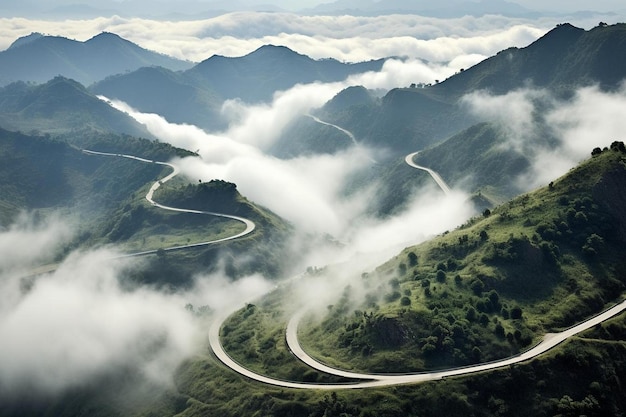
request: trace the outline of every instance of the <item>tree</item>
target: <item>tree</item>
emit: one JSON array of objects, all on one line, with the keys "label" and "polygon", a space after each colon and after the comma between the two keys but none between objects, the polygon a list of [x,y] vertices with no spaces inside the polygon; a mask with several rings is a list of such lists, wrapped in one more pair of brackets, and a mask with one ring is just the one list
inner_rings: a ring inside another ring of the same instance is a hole
[{"label": "tree", "polygon": [[484,289],[484,284],[481,279],[475,278],[470,285],[470,289],[474,292],[475,295],[481,295]]},{"label": "tree", "polygon": [[505,332],[504,328],[501,323],[498,322],[495,328],[495,332],[496,336],[500,338],[504,338],[505,336]]},{"label": "tree", "polygon": [[593,149],[591,153],[592,156],[596,156],[601,154],[602,152],[601,148],[597,147]]},{"label": "tree", "polygon": [[418,258],[416,254],[413,252],[409,252],[407,256],[409,261],[409,265],[412,267],[413,267],[417,266],[418,262]]},{"label": "tree", "polygon": [[446,281],[446,274],[443,270],[439,269],[436,274],[436,277],[438,282],[442,283]]},{"label": "tree", "polygon": [[512,308],[510,314],[511,319],[517,320],[522,318],[522,309],[518,306],[516,306]]},{"label": "tree", "polygon": [[467,309],[465,317],[468,321],[472,322],[476,320],[477,313],[473,306],[471,306]]},{"label": "tree", "polygon": [[489,239],[488,233],[484,230],[482,230],[479,235],[480,235],[480,237],[481,241],[485,242],[486,241]]}]

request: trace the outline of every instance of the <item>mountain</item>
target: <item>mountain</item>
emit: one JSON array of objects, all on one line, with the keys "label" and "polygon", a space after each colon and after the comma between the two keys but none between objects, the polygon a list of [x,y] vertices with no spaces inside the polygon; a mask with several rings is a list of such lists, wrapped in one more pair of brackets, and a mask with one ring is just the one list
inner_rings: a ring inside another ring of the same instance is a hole
[{"label": "mountain", "polygon": [[220,111],[223,100],[218,94],[211,89],[191,80],[182,73],[173,71],[160,67],[144,67],[130,73],[115,75],[96,83],[89,88],[92,92],[113,99],[119,99],[144,112],[158,114],[167,118],[169,122],[180,123],[192,123],[200,127],[218,129],[226,126]]},{"label": "mountain", "polygon": [[[417,246],[409,247],[376,269],[345,281],[345,288],[336,288],[336,301],[306,315],[297,331],[302,348],[313,357],[336,368],[373,373],[401,373],[455,367],[510,356],[531,348],[546,333],[564,330],[622,300],[626,286],[626,200],[622,191],[626,184],[626,147],[618,141],[553,182],[552,185],[518,197],[454,230]],[[280,390],[280,396],[263,395],[276,389],[252,384],[245,378],[230,379],[221,375],[212,358],[198,358],[183,364],[177,380],[178,404],[186,397],[200,400],[205,406],[187,405],[208,414],[255,415],[260,408],[273,410],[269,415],[387,415],[512,416],[547,415],[614,415],[625,406],[621,380],[625,378],[626,350],[626,317],[623,313],[579,335],[532,360],[494,370],[407,386],[338,391],[321,397],[317,390]],[[222,325],[221,340],[226,351],[238,363],[263,374],[290,380],[324,383],[329,376],[306,368],[285,349],[285,327],[291,316],[276,319],[288,309],[290,290],[287,286],[237,311]],[[331,266],[308,277],[314,283],[325,273],[346,275],[345,268]],[[215,394],[229,392],[239,400],[226,403],[210,402]],[[241,393],[241,383],[255,389],[254,400]]]},{"label": "mountain", "polygon": [[[372,290],[362,298],[362,305],[351,303],[351,308],[368,313],[366,318],[340,313],[344,307],[340,300],[308,337],[303,331],[302,340],[309,341],[311,352],[329,352],[333,360],[342,362],[340,369],[364,369],[375,372],[394,372],[419,371],[447,366],[458,366],[513,355],[543,334],[569,326],[621,300],[626,284],[626,198],[622,191],[626,185],[626,149],[623,142],[614,142],[609,149],[595,152],[595,156],[544,188],[518,197],[472,220],[458,229],[420,245],[408,248],[364,278],[363,286]],[[381,294],[380,283],[388,281],[388,287]],[[480,358],[474,355],[476,346],[480,351]]]},{"label": "mountain", "polygon": [[333,59],[315,60],[282,46],[266,45],[247,55],[233,58],[220,56],[213,56],[186,71],[176,73],[164,69],[152,68],[143,68],[134,72],[113,76],[95,84],[90,88],[94,93],[121,100],[144,112],[156,112],[171,121],[191,123],[207,129],[217,129],[225,127],[220,110],[224,100],[237,98],[249,103],[270,101],[275,92],[288,89],[299,83],[342,81],[350,75],[370,71],[380,71],[385,60],[378,60],[360,63],[346,64]]},{"label": "mountain", "polygon": [[0,125],[6,129],[27,132],[37,131],[55,134],[91,130],[96,131],[120,133],[149,138],[153,137],[144,127],[126,114],[114,109],[110,106],[90,93],[84,86],[73,80],[58,76],[44,84],[38,85],[29,85],[23,82],[13,83],[0,89]]},{"label": "mountain", "polygon": [[0,86],[19,81],[43,83],[58,75],[74,79],[83,84],[87,85],[111,75],[135,70],[145,66],[161,66],[175,70],[182,70],[192,67],[191,63],[179,60],[147,50],[114,34],[104,32],[84,42],[77,41],[61,37],[33,34],[15,41],[7,50],[0,52]]},{"label": "mountain", "polygon": [[362,63],[346,64],[333,59],[315,60],[283,46],[265,45],[245,56],[233,58],[215,55],[200,63],[185,73],[189,77],[204,82],[226,99],[237,98],[250,102],[267,101],[271,99],[274,92],[288,89],[299,83],[310,83],[316,81],[325,82],[342,81],[350,75],[371,71],[379,71],[385,61],[381,59]]},{"label": "mountain", "polygon": [[527,156],[509,146],[506,142],[507,133],[503,132],[501,126],[488,123],[480,123],[464,130],[453,136],[444,142],[421,152],[414,158],[415,162],[433,169],[445,178],[449,185],[480,193],[492,202],[505,201],[524,191],[516,183],[516,178],[530,167],[531,163]]},{"label": "mountain", "polygon": [[331,111],[321,113],[326,120],[352,131],[360,132],[359,136],[369,144],[385,147],[400,154],[427,148],[481,121],[467,113],[460,100],[464,96],[478,90],[486,90],[494,94],[502,94],[525,87],[545,88],[562,97],[568,97],[578,88],[596,83],[606,90],[615,90],[626,77],[626,57],[623,53],[626,43],[626,24],[601,25],[588,31],[566,24],[561,24],[525,48],[509,48],[439,83],[421,88],[398,88],[390,91],[376,108],[360,117],[344,112],[337,114]]},{"label": "mountain", "polygon": [[623,53],[626,43],[626,24],[600,25],[588,31],[565,23],[558,26],[536,41],[524,48],[512,48],[505,50],[433,87],[438,93],[449,96],[460,95],[479,89],[488,89],[494,93],[502,93],[518,88],[529,86],[548,88],[555,91],[567,91],[583,85],[598,84],[605,89],[615,89],[626,76],[626,57]]}]

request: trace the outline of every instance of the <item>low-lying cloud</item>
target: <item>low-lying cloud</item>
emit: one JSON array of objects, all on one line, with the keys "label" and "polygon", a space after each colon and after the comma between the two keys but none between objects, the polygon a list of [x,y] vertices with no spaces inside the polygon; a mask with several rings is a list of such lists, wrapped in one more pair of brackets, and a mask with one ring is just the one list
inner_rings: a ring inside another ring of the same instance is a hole
[{"label": "low-lying cloud", "polygon": [[[115,259],[116,253],[106,250],[72,253],[51,273],[33,278],[24,278],[39,262],[62,247],[64,242],[58,239],[58,231],[68,228],[61,222],[55,221],[33,231],[28,222],[14,225],[10,230],[0,233],[0,244],[11,238],[16,253],[29,253],[30,257],[17,257],[11,264],[12,270],[0,270],[0,358],[0,397],[5,400],[18,397],[23,393],[53,395],[61,393],[70,388],[78,388],[100,377],[114,375],[117,370],[130,371],[141,380],[165,387],[171,386],[173,373],[183,360],[201,349],[207,324],[199,319],[186,308],[187,303],[196,306],[208,305],[212,311],[230,311],[271,288],[270,284],[260,277],[249,277],[233,285],[221,276],[197,277],[194,289],[183,293],[166,292],[147,287],[132,287],[123,281],[129,271],[141,269],[143,261],[131,258]],[[2,256],[3,266],[6,266],[6,257]]]},{"label": "low-lying cloud", "polygon": [[604,147],[616,140],[623,141],[626,128],[626,121],[622,116],[626,111],[626,84],[612,92],[603,91],[597,86],[579,88],[570,100],[558,99],[545,90],[531,89],[523,89],[511,92],[505,95],[492,95],[486,92],[478,92],[465,97],[465,101],[479,117],[499,124],[506,133],[506,145],[526,156],[531,163],[531,168],[518,179],[519,184],[527,190],[544,185],[564,174],[583,160],[589,157],[592,150],[596,147]]},{"label": "low-lying cloud", "polygon": [[239,102],[229,102],[225,106],[237,106],[237,117],[226,131],[210,133],[188,126],[170,123],[160,116],[140,113],[119,102],[113,102],[114,106],[125,111],[148,128],[159,139],[176,146],[198,151],[202,158],[189,158],[175,161],[190,181],[220,179],[235,183],[242,194],[254,202],[266,207],[295,225],[298,232],[330,235],[340,242],[342,249],[321,245],[314,250],[309,247],[298,262],[300,267],[344,261],[358,253],[371,253],[371,258],[381,262],[404,246],[416,243],[459,224],[471,216],[472,210],[462,193],[446,196],[439,190],[429,188],[408,197],[410,201],[406,210],[392,217],[382,220],[372,215],[381,184],[373,183],[355,193],[346,193],[350,181],[371,168],[383,150],[357,145],[333,154],[315,154],[286,159],[279,159],[265,153],[280,136],[282,129],[292,121],[321,105],[346,86],[359,83],[370,88],[389,88],[399,83],[420,82],[419,69],[426,68],[422,63],[390,60],[380,73],[370,73],[354,76],[342,83],[298,85],[287,91],[276,93],[272,102],[264,105],[249,105]]}]

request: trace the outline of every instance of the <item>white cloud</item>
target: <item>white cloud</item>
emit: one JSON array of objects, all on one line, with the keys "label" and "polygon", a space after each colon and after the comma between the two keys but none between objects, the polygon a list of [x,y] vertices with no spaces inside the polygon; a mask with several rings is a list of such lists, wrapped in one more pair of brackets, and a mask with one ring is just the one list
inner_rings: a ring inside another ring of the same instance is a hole
[{"label": "white cloud", "polygon": [[[295,118],[307,113],[311,108],[322,103],[349,83],[361,83],[369,87],[388,87],[398,82],[419,81],[419,72],[425,67],[419,62],[404,63],[396,60],[389,62],[380,74],[366,74],[352,78],[346,83],[299,85],[290,90],[276,94],[271,105],[249,106],[239,102],[235,103],[238,116],[227,131],[211,134],[182,125],[171,124],[157,115],[145,115],[134,111],[129,113],[140,122],[149,121],[148,129],[162,141],[194,150],[198,149],[202,158],[188,158],[176,161],[190,181],[220,179],[235,183],[242,194],[254,202],[266,207],[295,225],[297,230],[307,233],[330,234],[343,243],[342,250],[332,246],[308,247],[301,259],[294,260],[300,267],[344,261],[359,253],[371,253],[370,258],[381,262],[395,250],[462,223],[472,212],[461,194],[439,199],[441,192],[429,188],[416,195],[408,210],[394,217],[381,220],[369,214],[376,203],[379,184],[373,184],[347,196],[345,190],[352,178],[370,168],[377,151],[361,146],[355,146],[332,155],[313,155],[281,160],[263,152],[280,134],[282,128]],[[307,243],[294,242],[294,246],[306,247]]]},{"label": "white cloud", "polygon": [[564,174],[583,160],[589,157],[592,149],[596,147],[604,147],[616,140],[623,140],[623,133],[626,129],[626,120],[622,116],[626,110],[626,84],[620,88],[613,92],[602,91],[597,86],[585,87],[578,90],[570,100],[558,100],[545,90],[527,89],[516,90],[505,95],[492,95],[483,91],[466,96],[464,100],[479,117],[497,123],[502,127],[507,140],[506,144],[527,157],[532,164],[530,170],[517,179],[522,189],[529,190],[546,184]]},{"label": "white cloud", "polygon": [[518,89],[503,95],[492,95],[489,91],[482,90],[471,93],[463,97],[461,101],[468,106],[469,110],[480,118],[494,122],[501,126],[507,137],[506,145],[521,153],[529,153],[537,144],[537,122],[535,110],[538,103],[542,103],[546,106],[553,106],[551,95],[544,90],[530,89]]},{"label": "white cloud", "polygon": [[27,264],[52,262],[55,253],[54,249],[58,248],[59,243],[67,243],[72,236],[72,227],[66,223],[60,222],[53,217],[36,222],[32,216],[22,213],[10,227],[0,233],[0,272],[18,269]]},{"label": "white cloud", "polygon": [[[111,375],[116,370],[128,370],[153,384],[171,386],[174,372],[182,360],[202,349],[205,329],[201,321],[184,308],[188,302],[198,306],[208,305],[215,311],[231,311],[270,289],[271,285],[260,277],[250,277],[233,284],[219,275],[197,278],[195,287],[187,292],[164,292],[148,287],[129,289],[129,285],[121,283],[128,272],[140,270],[143,262],[132,258],[115,259],[115,252],[99,250],[94,252],[73,253],[53,272],[36,278],[26,285],[22,275],[0,270],[0,358],[0,394],[15,398],[20,393],[55,395],[74,387],[81,387],[99,377]],[[29,226],[17,225],[0,234],[0,242],[13,239],[28,245],[31,256],[18,258],[10,265],[28,272],[38,261],[57,251],[64,243],[51,241],[63,224],[58,222],[32,231]],[[0,258],[6,266],[5,252]],[[42,239],[48,244],[40,245]]]}]

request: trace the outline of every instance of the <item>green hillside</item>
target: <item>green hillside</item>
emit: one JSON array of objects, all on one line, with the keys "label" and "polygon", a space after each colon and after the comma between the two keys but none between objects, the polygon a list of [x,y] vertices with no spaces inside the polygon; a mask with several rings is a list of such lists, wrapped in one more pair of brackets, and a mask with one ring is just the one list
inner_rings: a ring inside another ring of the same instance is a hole
[{"label": "green hillside", "polygon": [[87,85],[111,75],[135,70],[141,67],[159,65],[176,71],[191,68],[191,63],[147,50],[114,34],[101,33],[86,41],[82,42],[58,36],[51,36],[35,33],[18,39],[7,49],[0,52],[0,87],[14,82],[21,81],[39,83],[44,83],[56,76],[61,75]]},{"label": "green hillside", "polygon": [[[244,229],[240,222],[206,216],[170,212],[153,207],[144,198],[151,184],[169,173],[170,168],[131,160],[126,158],[89,155],[82,152],[81,148],[114,153],[123,153],[163,161],[192,154],[169,145],[143,139],[107,134],[94,134],[71,138],[72,146],[67,141],[26,135],[0,130],[0,156],[3,162],[0,166],[0,226],[8,227],[20,212],[37,212],[41,215],[61,211],[78,219],[76,240],[68,248],[97,246],[115,244],[122,252],[131,253],[203,242],[237,234]],[[218,268],[217,261],[223,254],[228,260],[227,273],[233,277],[260,271],[270,276],[280,276],[284,263],[278,258],[285,249],[282,245],[290,229],[282,220],[268,211],[249,202],[238,193],[235,186],[216,182],[194,185],[178,180],[163,186],[155,195],[156,200],[171,206],[221,212],[243,216],[255,221],[257,228],[252,236],[233,242],[169,254],[152,263],[134,279],[140,282],[163,283],[174,286],[186,286],[198,271],[208,272]],[[238,262],[232,253],[248,253],[245,261]]]},{"label": "green hillside", "polygon": [[21,131],[25,133],[47,133],[55,135],[77,132],[89,134],[96,132],[109,132],[151,138],[153,137],[143,126],[126,114],[114,109],[91,93],[78,82],[59,76],[43,84],[39,85],[32,85],[21,82],[17,82],[0,89],[0,126],[9,130]]},{"label": "green hillside", "polygon": [[370,98],[361,97],[361,107],[352,102],[351,107],[339,112],[333,111],[322,112],[320,118],[352,131],[365,142],[374,146],[385,148],[400,155],[428,148],[482,121],[469,114],[459,101],[464,95],[480,90],[486,90],[494,94],[502,94],[525,87],[545,88],[560,97],[569,97],[578,88],[598,83],[603,90],[617,90],[626,76],[626,62],[623,52],[626,41],[626,23],[611,25],[600,25],[588,31],[568,24],[561,24],[536,41],[524,48],[510,48],[446,79],[431,85],[394,89],[384,96],[380,104],[373,105]]},{"label": "green hillside", "polygon": [[[95,213],[119,203],[123,199],[147,182],[157,177],[163,168],[138,164],[116,164],[106,165],[103,161],[83,154],[80,150],[64,141],[45,137],[31,136],[0,129],[0,191],[1,199],[0,218],[4,227],[21,211],[28,211],[38,209],[49,210],[78,206]],[[177,154],[169,145],[158,144],[145,140],[134,140],[126,137],[104,136],[93,135],[89,137],[82,137],[83,145],[99,146],[104,143],[113,148],[117,144],[118,149],[132,150],[151,149],[150,154],[166,157]]]},{"label": "green hillside", "polygon": [[416,247],[409,248],[392,260],[362,278],[360,285],[368,289],[364,300],[352,300],[348,289],[326,318],[302,335],[312,352],[326,352],[332,356],[322,358],[349,368],[354,367],[375,372],[430,369],[445,366],[457,366],[511,355],[528,346],[542,334],[572,325],[618,299],[626,287],[626,242],[623,189],[626,185],[626,155],[623,143],[618,142],[546,188],[519,197],[470,222],[459,229]]},{"label": "green hillside", "polygon": [[[624,193],[626,182],[626,148],[618,141],[549,186],[524,195],[480,216],[462,227],[422,244],[408,249],[345,289],[320,323],[312,319],[300,327],[300,339],[308,353],[340,368],[384,372],[402,372],[456,366],[508,356],[529,348],[543,333],[562,330],[622,299],[626,287]],[[614,415],[625,406],[621,385],[626,361],[626,318],[623,314],[584,333],[531,362],[484,373],[418,385],[330,393],[272,388],[229,373],[211,357],[197,357],[181,367],[177,381],[178,404],[187,401],[179,410],[184,415],[208,414],[245,415],[375,416],[560,415]],[[229,354],[244,366],[283,379],[316,382],[329,381],[326,375],[305,368],[290,356],[284,344],[284,325],[294,310],[286,287],[233,315],[223,326],[222,340]],[[365,297],[358,296],[364,287]]]},{"label": "green hillside", "polygon": [[415,162],[435,170],[451,185],[468,190],[473,193],[479,193],[493,203],[505,201],[517,195],[522,191],[516,181],[517,177],[530,167],[530,162],[525,156],[513,149],[505,142],[507,135],[497,124],[481,123],[470,127],[455,135],[440,144],[421,152],[414,158]]}]

